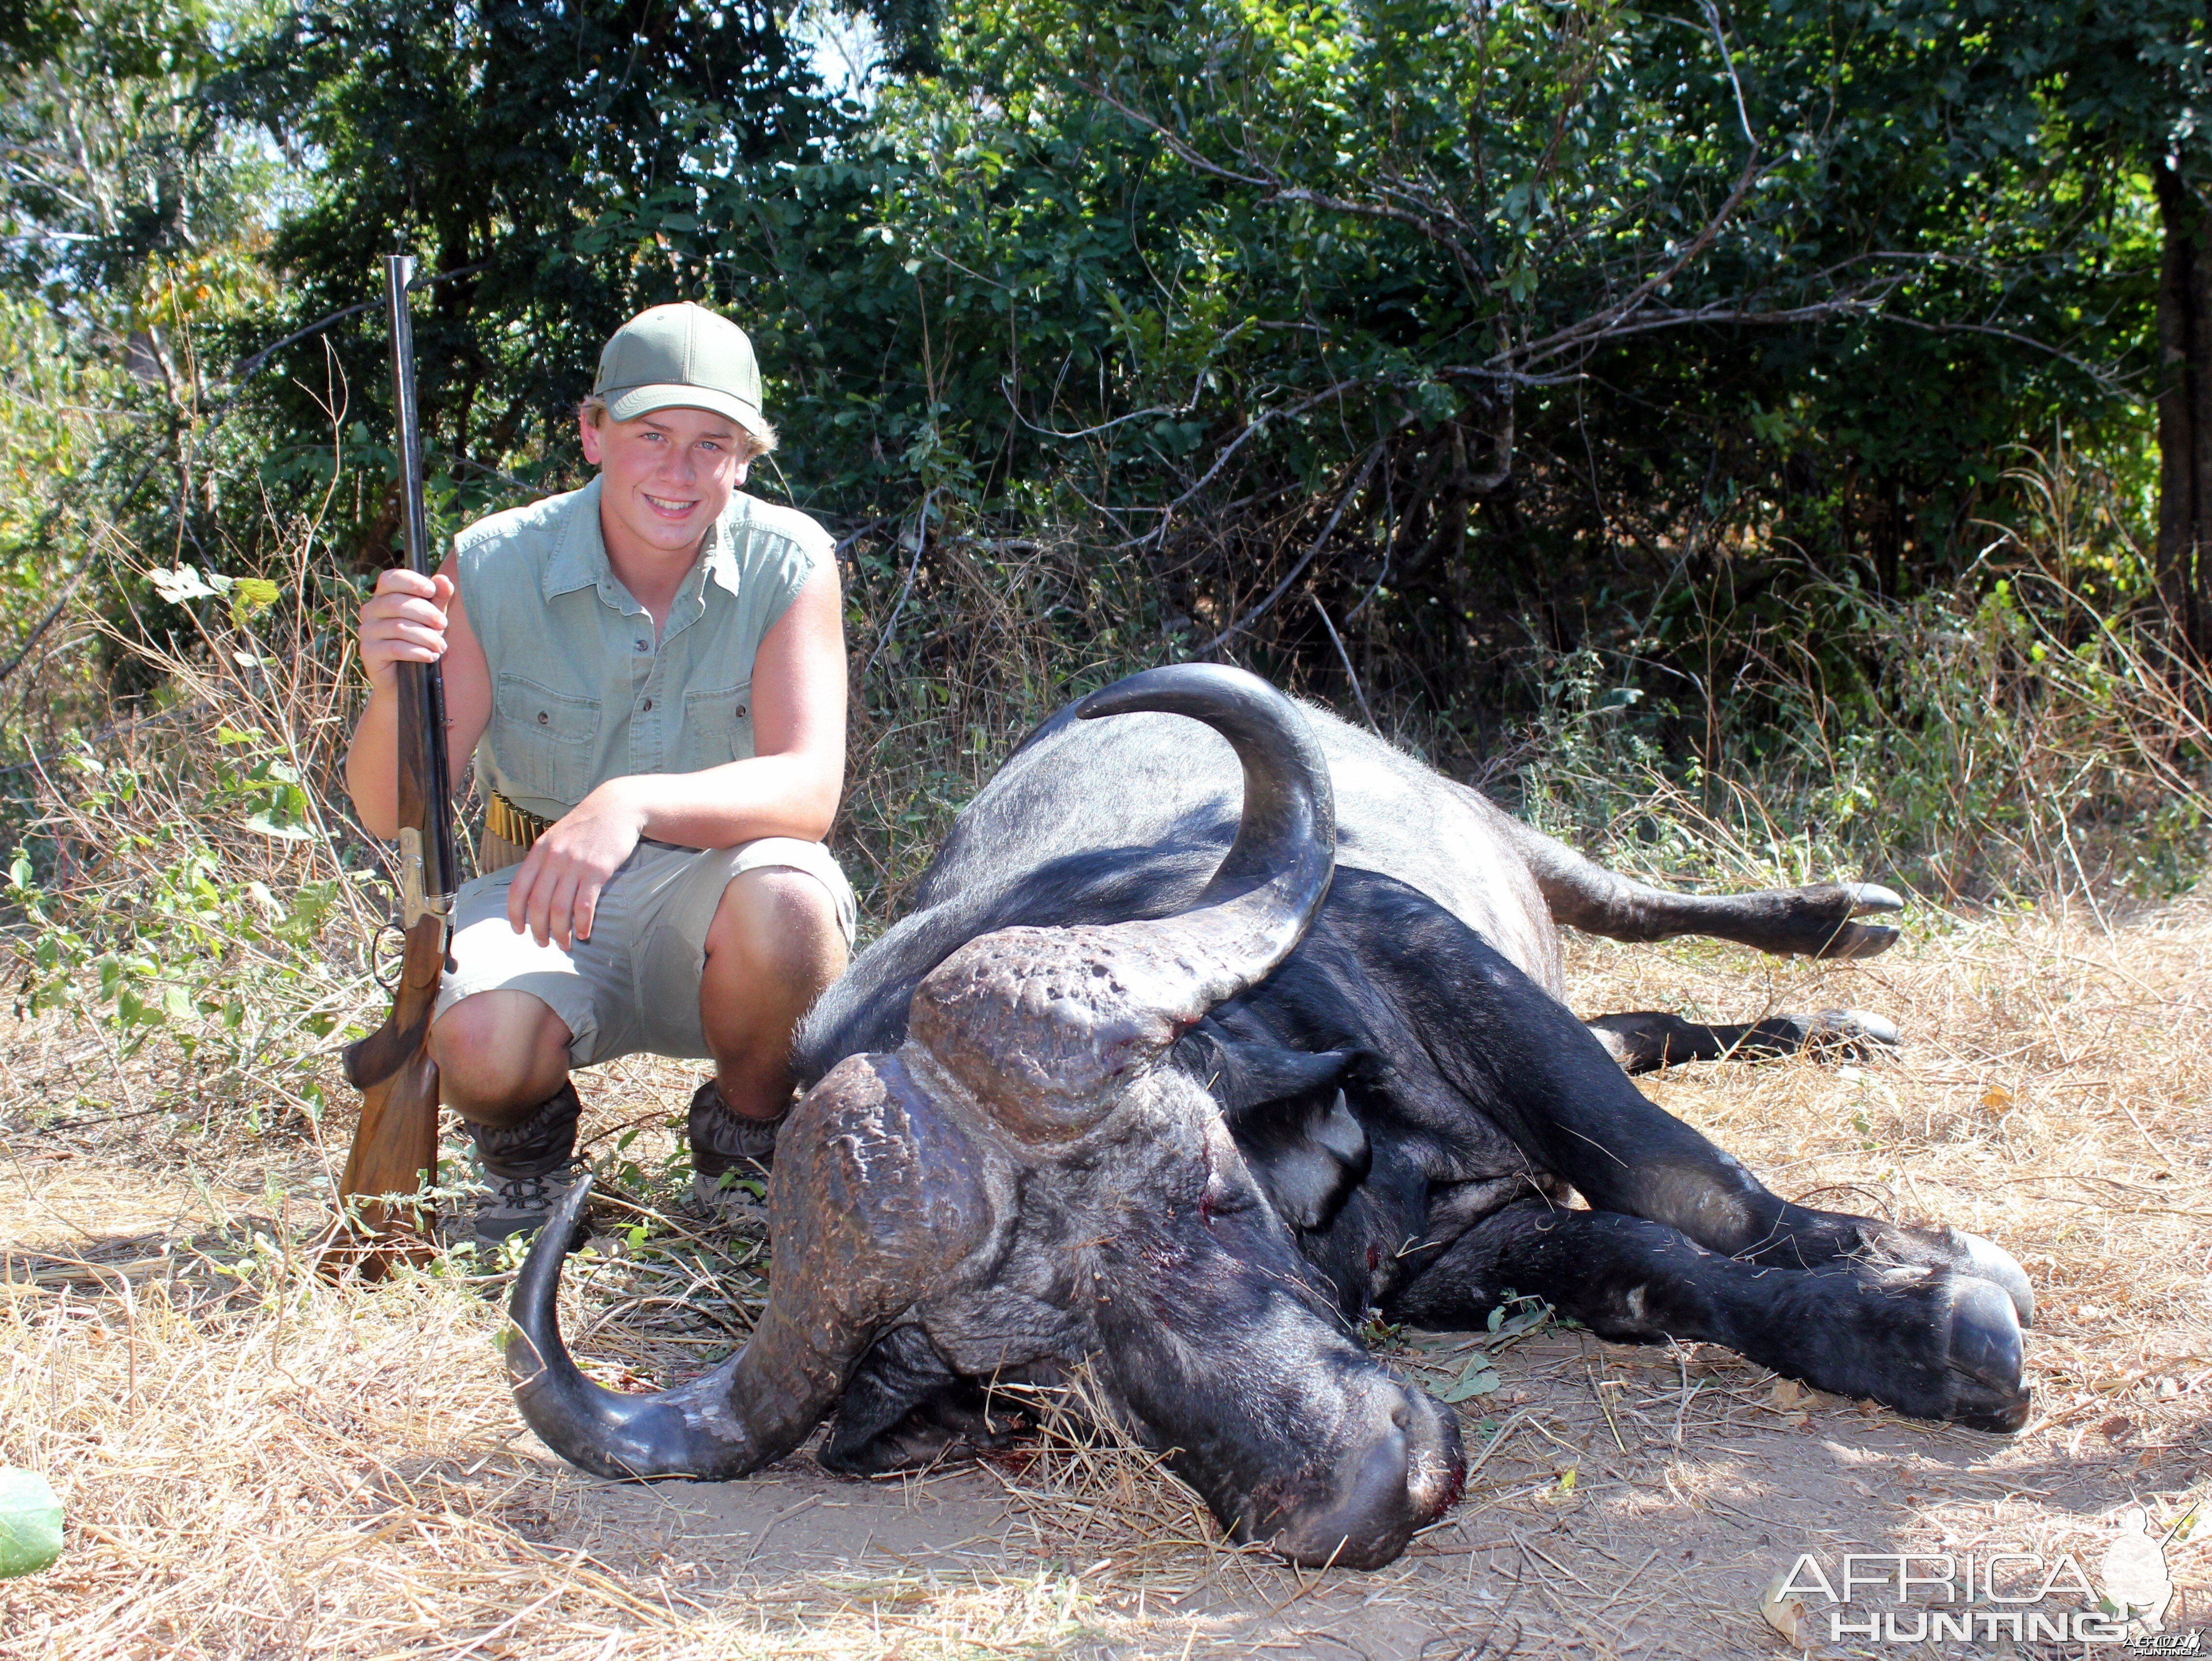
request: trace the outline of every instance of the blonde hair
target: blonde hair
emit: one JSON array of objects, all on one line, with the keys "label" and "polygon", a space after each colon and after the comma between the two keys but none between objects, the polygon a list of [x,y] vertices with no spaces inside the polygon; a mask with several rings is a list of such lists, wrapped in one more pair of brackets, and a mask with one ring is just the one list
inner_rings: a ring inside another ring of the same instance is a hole
[{"label": "blonde hair", "polygon": [[[738,458],[741,462],[749,462],[777,449],[780,440],[775,429],[763,418],[757,430],[740,422],[737,423],[743,443],[744,453]],[[586,395],[578,406],[579,417],[595,427],[601,425],[609,414],[608,405],[605,397],[595,393]]]}]

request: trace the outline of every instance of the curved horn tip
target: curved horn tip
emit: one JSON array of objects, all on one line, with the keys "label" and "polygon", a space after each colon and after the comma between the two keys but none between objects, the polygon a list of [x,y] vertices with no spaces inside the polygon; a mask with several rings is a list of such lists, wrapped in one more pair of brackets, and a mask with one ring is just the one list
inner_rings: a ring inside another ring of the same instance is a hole
[{"label": "curved horn tip", "polygon": [[1195,697],[1210,703],[1255,701],[1291,705],[1291,700],[1262,678],[1232,665],[1188,662],[1136,672],[1087,695],[1071,706],[1077,719],[1093,720],[1113,715],[1157,709],[1165,713],[1190,713],[1184,706]]},{"label": "curved horn tip", "polygon": [[[518,1276],[508,1304],[514,1334],[529,1343],[532,1360],[542,1366],[543,1346],[532,1328],[535,1321],[550,1315],[557,1292],[560,1274],[570,1242],[574,1240],[594,1183],[594,1176],[586,1171],[556,1206],[532,1242]],[[516,1366],[510,1339],[510,1369]]]}]

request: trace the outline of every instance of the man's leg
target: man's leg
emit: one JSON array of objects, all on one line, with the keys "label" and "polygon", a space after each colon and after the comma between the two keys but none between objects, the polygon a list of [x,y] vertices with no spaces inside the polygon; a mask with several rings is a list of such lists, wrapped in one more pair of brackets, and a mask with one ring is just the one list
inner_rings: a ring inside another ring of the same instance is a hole
[{"label": "man's leg", "polygon": [[502,1128],[513,1125],[561,1087],[568,1078],[570,1031],[543,1001],[526,991],[487,990],[464,998],[436,1019],[429,1037],[430,1054],[440,1068],[442,1101],[471,1124]]},{"label": "man's leg", "polygon": [[695,1097],[689,1124],[695,1167],[709,1189],[728,1171],[757,1175],[772,1156],[775,1131],[792,1101],[791,1047],[794,1026],[823,989],[844,970],[848,952],[835,902],[821,879],[789,867],[766,867],[741,873],[726,885],[709,930],[699,994],[702,1029],[717,1070],[713,1087]]},{"label": "man's leg", "polygon": [[568,1183],[580,1110],[579,1098],[568,1082],[570,1031],[544,1001],[528,992],[495,989],[464,997],[435,1020],[428,1045],[439,1068],[441,1099],[463,1119],[492,1184],[492,1192],[477,1205],[473,1232],[480,1242],[489,1243],[535,1228]]}]

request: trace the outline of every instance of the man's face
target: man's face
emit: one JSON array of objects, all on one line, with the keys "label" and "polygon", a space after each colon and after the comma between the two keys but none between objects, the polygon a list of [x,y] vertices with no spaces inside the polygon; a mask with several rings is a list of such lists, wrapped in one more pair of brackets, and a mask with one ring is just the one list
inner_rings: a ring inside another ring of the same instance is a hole
[{"label": "man's face", "polygon": [[679,406],[659,409],[628,422],[581,420],[580,433],[585,455],[601,471],[602,510],[621,530],[655,551],[687,554],[695,550],[746,477],[745,440],[738,424],[725,417],[702,409]]}]

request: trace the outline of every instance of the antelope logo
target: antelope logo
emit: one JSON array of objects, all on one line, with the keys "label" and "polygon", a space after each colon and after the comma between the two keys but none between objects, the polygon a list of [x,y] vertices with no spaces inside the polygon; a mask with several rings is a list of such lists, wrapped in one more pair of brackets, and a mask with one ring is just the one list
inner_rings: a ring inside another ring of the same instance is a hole
[{"label": "antelope logo", "polygon": [[[2100,1565],[2100,1579],[2105,1593],[2101,1609],[2118,1621],[2135,1623],[2154,1640],[2163,1632],[2163,1616],[2172,1600],[2175,1590],[2167,1567],[2166,1547],[2189,1537],[2198,1518],[2193,1507],[2157,1538],[2149,1535],[2149,1516],[2142,1506],[2130,1506],[2121,1514],[2118,1536],[2106,1549]],[[2198,1634],[2191,1633],[2186,1646],[2137,1641],[2136,1649],[2158,1653],[2197,1653]]]}]

